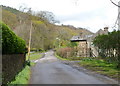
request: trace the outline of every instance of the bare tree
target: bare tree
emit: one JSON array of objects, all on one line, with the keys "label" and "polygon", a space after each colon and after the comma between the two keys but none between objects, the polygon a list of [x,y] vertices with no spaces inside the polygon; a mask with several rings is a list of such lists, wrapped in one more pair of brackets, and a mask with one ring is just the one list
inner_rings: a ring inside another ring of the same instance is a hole
[{"label": "bare tree", "polygon": [[117,24],[118,26],[118,30],[120,30],[120,1],[116,2],[119,4],[117,4],[111,0],[110,0],[112,4],[113,4],[118,7],[118,15],[114,26],[112,27],[116,27]]},{"label": "bare tree", "polygon": [[55,16],[52,12],[46,11],[41,11],[39,12],[35,15],[43,19],[44,20],[49,22],[50,23],[59,23],[59,21],[55,20]]}]

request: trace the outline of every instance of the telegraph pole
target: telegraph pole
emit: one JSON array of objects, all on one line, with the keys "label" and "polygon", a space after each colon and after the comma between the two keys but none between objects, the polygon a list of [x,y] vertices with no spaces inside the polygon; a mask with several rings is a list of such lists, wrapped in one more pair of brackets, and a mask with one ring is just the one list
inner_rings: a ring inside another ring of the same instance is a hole
[{"label": "telegraph pole", "polygon": [[29,39],[28,52],[28,62],[30,59],[30,52],[31,40],[32,28],[32,19],[31,21],[31,25],[30,32]]}]

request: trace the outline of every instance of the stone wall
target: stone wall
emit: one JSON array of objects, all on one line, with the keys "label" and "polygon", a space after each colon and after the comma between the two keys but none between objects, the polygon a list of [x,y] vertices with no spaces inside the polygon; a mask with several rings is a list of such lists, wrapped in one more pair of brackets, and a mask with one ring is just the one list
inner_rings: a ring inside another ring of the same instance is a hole
[{"label": "stone wall", "polygon": [[13,80],[16,74],[18,74],[18,72],[20,72],[24,66],[25,62],[25,54],[11,54],[9,55],[2,55],[2,83],[5,84],[8,82]]}]

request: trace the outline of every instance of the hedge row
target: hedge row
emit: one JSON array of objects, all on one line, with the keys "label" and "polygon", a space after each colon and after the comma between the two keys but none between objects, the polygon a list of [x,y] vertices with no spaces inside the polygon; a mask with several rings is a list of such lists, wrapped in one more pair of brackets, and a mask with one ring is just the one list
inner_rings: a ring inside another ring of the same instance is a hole
[{"label": "hedge row", "polygon": [[1,22],[0,23],[0,32],[2,29],[2,54],[19,54],[17,53],[21,54],[19,53],[25,53],[26,52],[26,48],[25,41],[16,35],[8,26]]}]

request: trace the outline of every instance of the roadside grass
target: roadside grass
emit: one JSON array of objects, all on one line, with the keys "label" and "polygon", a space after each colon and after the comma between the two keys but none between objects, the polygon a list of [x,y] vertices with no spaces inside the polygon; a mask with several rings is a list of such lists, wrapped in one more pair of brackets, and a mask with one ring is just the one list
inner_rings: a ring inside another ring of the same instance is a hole
[{"label": "roadside grass", "polygon": [[25,66],[25,67],[15,78],[15,80],[9,83],[8,82],[8,86],[16,86],[21,84],[25,84],[23,85],[27,86],[28,82],[30,78],[30,66]]},{"label": "roadside grass", "polygon": [[117,80],[119,80],[120,78],[119,73],[120,75],[120,68],[117,68],[117,66],[118,64],[114,62],[113,63],[109,63],[104,60],[100,59],[92,59],[90,60],[86,59],[88,60],[82,59],[84,60],[81,60],[79,64],[81,65],[79,66],[82,66],[86,68],[96,72],[103,75],[107,76],[111,78],[113,78]]},{"label": "roadside grass", "polygon": [[[20,72],[19,72],[18,76],[17,74],[14,81],[8,83],[7,85],[10,86],[17,86],[21,84],[21,85],[24,84],[24,86],[27,86],[28,82],[29,84],[30,77],[31,71],[30,73],[31,69],[31,66],[34,66],[36,64],[34,62],[30,62],[30,66],[26,65],[24,69]],[[41,57],[43,56],[39,53],[41,52],[33,52],[35,53],[31,53],[30,56],[30,60],[35,60],[40,58]],[[28,59],[28,55],[26,55],[26,62]]]},{"label": "roadside grass", "polygon": [[[41,52],[33,52],[35,53],[30,53],[30,60],[36,60],[42,57]],[[26,60],[28,60],[28,53],[26,56]]]},{"label": "roadside grass", "polygon": [[[120,72],[120,68],[117,68],[118,63],[112,62],[114,63],[109,63],[106,61],[102,59],[98,59],[90,57],[89,58],[87,57],[81,57],[78,59],[80,60],[76,59],[81,62],[77,63],[81,66],[86,68],[87,69],[91,70],[95,72],[109,77],[117,80],[120,80],[120,75],[119,77]],[[77,61],[73,59],[63,58],[59,56],[55,53],[55,55],[58,59],[62,60],[75,61]]]}]

